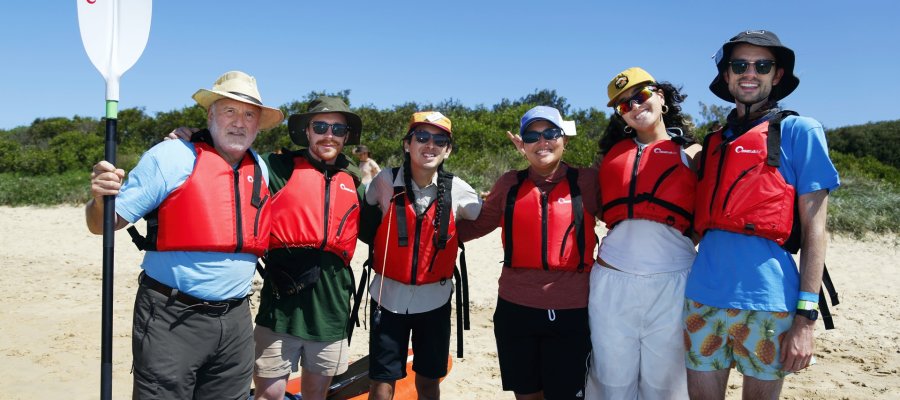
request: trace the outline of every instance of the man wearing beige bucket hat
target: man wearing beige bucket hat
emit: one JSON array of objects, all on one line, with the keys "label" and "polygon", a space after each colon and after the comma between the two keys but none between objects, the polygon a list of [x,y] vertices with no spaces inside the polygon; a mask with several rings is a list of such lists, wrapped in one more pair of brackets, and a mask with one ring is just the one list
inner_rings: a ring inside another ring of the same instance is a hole
[{"label": "man wearing beige bucket hat", "polygon": [[91,178],[92,199],[86,204],[86,221],[90,232],[102,233],[103,196],[116,195],[117,230],[144,217],[148,222],[147,237],[141,236],[134,227],[128,229],[135,243],[145,253],[135,302],[132,341],[134,383],[133,398],[226,399],[245,398],[253,370],[253,341],[250,308],[247,300],[257,258],[268,248],[270,227],[268,206],[267,167],[250,147],[260,130],[277,126],[284,118],[280,110],[263,105],[254,77],[239,71],[230,71],[221,76],[210,90],[200,89],[192,96],[207,112],[208,129],[196,132],[190,140],[169,140],[156,145],[143,155],[123,186],[124,171],[105,161],[95,164]]}]

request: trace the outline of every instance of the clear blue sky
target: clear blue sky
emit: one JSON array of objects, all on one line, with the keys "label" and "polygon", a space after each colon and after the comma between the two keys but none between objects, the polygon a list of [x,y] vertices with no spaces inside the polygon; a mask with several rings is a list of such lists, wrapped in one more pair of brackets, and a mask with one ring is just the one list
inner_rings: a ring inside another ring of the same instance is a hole
[{"label": "clear blue sky", "polygon": [[[554,89],[575,108],[606,107],[606,83],[623,68],[641,65],[657,78],[682,85],[688,95],[685,110],[698,117],[699,102],[723,105],[707,88],[715,72],[711,57],[724,41],[742,29],[769,29],[796,51],[800,87],[782,104],[820,120],[827,128],[900,118],[897,98],[888,95],[900,93],[900,6],[894,1],[724,1],[642,2],[453,0],[429,5],[415,1],[296,1],[155,0],[149,42],[140,60],[122,78],[120,108],[143,106],[149,114],[194,104],[190,97],[199,87],[208,88],[220,73],[237,68],[257,77],[264,102],[276,106],[301,98],[313,90],[337,91],[350,88],[353,105],[369,104],[384,108],[410,101],[435,103],[451,97],[468,106],[495,104],[503,98],[515,99],[541,88]],[[105,84],[82,49],[74,0],[9,1],[0,15],[0,70],[6,95],[0,108],[0,128],[7,129],[44,117],[103,116]]]}]

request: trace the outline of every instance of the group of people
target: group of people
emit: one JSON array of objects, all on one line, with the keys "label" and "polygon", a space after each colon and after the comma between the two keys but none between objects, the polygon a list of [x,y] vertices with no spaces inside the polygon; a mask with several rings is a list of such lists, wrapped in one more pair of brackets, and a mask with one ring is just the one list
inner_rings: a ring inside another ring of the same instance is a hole
[{"label": "group of people", "polygon": [[[517,133],[505,133],[529,167],[502,175],[483,199],[461,178],[444,169],[443,163],[453,149],[454,136],[451,119],[437,111],[414,112],[401,142],[402,164],[380,171],[364,146],[356,147],[360,169],[341,153],[346,145],[359,145],[363,121],[339,98],[323,96],[310,103],[308,112],[289,116],[290,139],[302,148],[261,155],[249,148],[259,131],[281,125],[285,115],[262,102],[254,77],[235,71],[224,74],[210,90],[200,89],[193,98],[207,110],[207,130],[180,128],[168,139],[147,151],[124,183],[124,171],[103,160],[94,166],[85,218],[92,233],[102,232],[103,196],[116,195],[117,229],[147,218],[147,236],[129,228],[138,247],[146,251],[133,315],[134,398],[245,398],[252,379],[257,399],[282,399],[290,372],[300,369],[303,399],[324,399],[332,378],[348,368],[348,346],[360,301],[350,266],[358,239],[369,245],[370,285],[369,374],[371,399],[392,399],[395,382],[405,376],[407,351],[411,340],[419,399],[440,398],[440,379],[447,374],[453,285],[466,282],[456,263],[461,244],[501,228],[503,254],[494,326],[503,389],[522,399],[723,399],[731,367],[744,374],[743,398],[778,398],[785,376],[814,364],[814,327],[824,262],[827,197],[840,183],[829,157],[821,124],[781,108],[778,102],[798,87],[793,52],[770,31],[744,31],[725,42],[715,58],[717,72],[709,90],[735,106],[723,127],[698,144],[680,105],[686,96],[677,87],[635,66],[612,77],[606,90],[612,118],[599,144],[602,160],[597,167],[575,167],[561,161],[568,142],[576,139],[574,125],[552,107],[537,106],[524,113]],[[253,329],[247,298],[256,269],[265,277]],[[595,232],[597,219],[609,230],[601,241]],[[800,249],[799,270],[790,254]]]}]

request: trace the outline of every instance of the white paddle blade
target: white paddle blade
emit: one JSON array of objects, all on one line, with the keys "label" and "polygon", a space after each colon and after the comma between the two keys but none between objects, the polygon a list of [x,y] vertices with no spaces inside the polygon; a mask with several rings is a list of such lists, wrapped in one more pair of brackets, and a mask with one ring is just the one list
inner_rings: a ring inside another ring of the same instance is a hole
[{"label": "white paddle blade", "polygon": [[79,25],[83,45],[92,63],[104,78],[107,84],[106,100],[119,100],[119,78],[132,67],[145,49],[149,35],[152,9],[152,0],[76,0],[77,4]]}]

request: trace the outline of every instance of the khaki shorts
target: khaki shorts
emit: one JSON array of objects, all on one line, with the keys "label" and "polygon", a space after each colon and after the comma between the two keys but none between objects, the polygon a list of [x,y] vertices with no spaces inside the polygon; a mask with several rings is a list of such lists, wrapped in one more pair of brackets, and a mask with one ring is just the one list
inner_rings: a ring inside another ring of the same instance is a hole
[{"label": "khaki shorts", "polygon": [[349,353],[347,341],[343,340],[328,342],[324,342],[308,340],[284,333],[277,333],[266,327],[257,325],[254,331],[255,349],[255,375],[264,378],[277,378],[289,375],[292,372],[298,371],[298,365],[308,371],[326,376],[333,376],[344,372],[348,369]]}]

